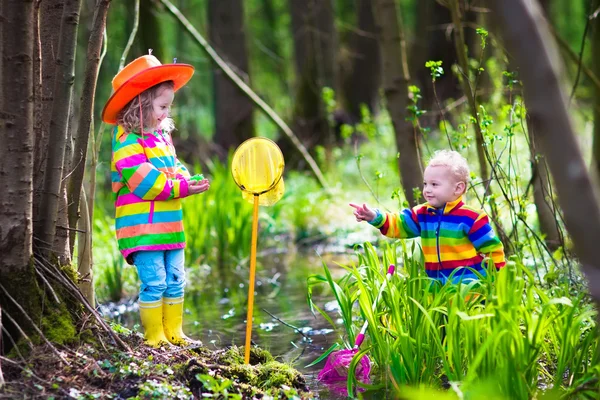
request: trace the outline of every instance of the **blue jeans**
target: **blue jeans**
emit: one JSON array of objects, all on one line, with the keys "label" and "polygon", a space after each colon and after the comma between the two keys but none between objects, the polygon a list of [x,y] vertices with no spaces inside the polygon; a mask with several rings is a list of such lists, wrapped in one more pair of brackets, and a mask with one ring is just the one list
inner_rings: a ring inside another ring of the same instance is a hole
[{"label": "blue jeans", "polygon": [[133,254],[133,262],[137,269],[139,278],[141,282],[139,300],[143,302],[152,302],[160,300],[164,297],[175,298],[182,297],[184,293],[184,288],[186,283],[184,265],[184,249],[178,249],[176,250],[154,251],[138,251]]}]

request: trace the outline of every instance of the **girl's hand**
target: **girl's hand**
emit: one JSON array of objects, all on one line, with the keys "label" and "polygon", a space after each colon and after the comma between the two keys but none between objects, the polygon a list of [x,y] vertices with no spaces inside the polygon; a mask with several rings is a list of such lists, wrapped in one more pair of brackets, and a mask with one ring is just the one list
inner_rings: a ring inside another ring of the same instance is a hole
[{"label": "girl's hand", "polygon": [[367,206],[364,202],[362,206],[351,203],[349,205],[355,209],[354,212],[354,217],[355,215],[357,222],[366,221],[368,222],[373,220],[376,216],[377,215],[375,211]]},{"label": "girl's hand", "polygon": [[207,191],[210,187],[210,184],[207,178],[199,181],[191,180],[188,183],[188,192],[190,195],[197,194]]}]

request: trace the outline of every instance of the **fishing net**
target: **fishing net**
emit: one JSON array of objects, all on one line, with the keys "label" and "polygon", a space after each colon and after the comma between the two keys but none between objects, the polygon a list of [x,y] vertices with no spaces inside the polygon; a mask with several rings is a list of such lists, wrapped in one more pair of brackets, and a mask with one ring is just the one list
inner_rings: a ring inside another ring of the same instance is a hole
[{"label": "fishing net", "polygon": [[[331,384],[339,382],[346,382],[348,377],[349,367],[353,358],[358,351],[354,349],[344,349],[330,354],[323,368],[318,375],[318,381],[328,384]],[[355,369],[355,376],[358,381],[364,383],[370,383],[370,377],[371,363],[368,357],[364,354],[361,358]]]}]

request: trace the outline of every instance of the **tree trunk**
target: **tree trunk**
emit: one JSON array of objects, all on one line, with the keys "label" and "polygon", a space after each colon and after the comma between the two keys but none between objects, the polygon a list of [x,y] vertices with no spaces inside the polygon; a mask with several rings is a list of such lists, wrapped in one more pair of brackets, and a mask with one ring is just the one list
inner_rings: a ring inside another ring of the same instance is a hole
[{"label": "tree trunk", "polygon": [[84,80],[80,103],[78,129],[74,139],[74,156],[71,163],[72,169],[68,185],[68,225],[71,229],[69,237],[69,251],[73,252],[75,240],[75,229],[80,216],[79,210],[80,198],[87,157],[87,152],[89,137],[92,133],[90,129],[93,117],[94,102],[103,38],[103,34],[106,24],[106,18],[110,0],[101,0],[97,5],[93,25],[88,42],[87,57]]},{"label": "tree trunk", "polygon": [[81,227],[80,232],[77,236],[78,240],[78,270],[80,278],[79,289],[92,307],[95,307],[94,274],[92,260],[92,237],[93,225],[89,217],[88,203],[86,198],[85,189],[82,188],[82,196],[80,196],[80,205],[82,216],[79,226]]},{"label": "tree trunk", "polygon": [[[139,55],[144,54],[148,54],[149,50],[161,61],[166,62],[170,56],[163,40],[164,34],[161,21],[158,17],[158,12],[154,2],[147,0],[140,1],[139,18],[139,34],[137,43],[139,44]],[[133,1],[128,1],[128,6],[133,16]],[[132,58],[138,58],[137,54]]]},{"label": "tree trunk", "polygon": [[61,22],[59,48],[57,54],[57,63],[56,76],[53,93],[52,113],[50,124],[48,154],[44,182],[44,191],[40,208],[41,219],[40,247],[44,253],[54,253],[53,246],[56,230],[58,216],[64,165],[65,149],[67,145],[67,134],[74,78],[74,67],[77,31],[79,18],[80,0],[66,0],[63,11],[63,16]]},{"label": "tree trunk", "polygon": [[[547,158],[556,186],[559,200],[563,211],[567,228],[573,240],[574,247],[588,281],[589,292],[600,307],[600,265],[597,254],[597,240],[600,236],[600,212],[597,186],[588,173],[569,116],[566,97],[561,87],[558,70],[559,57],[541,10],[536,2],[521,0],[496,0],[490,2],[497,11],[496,17],[500,20],[507,47],[520,70],[520,76],[524,86],[524,97],[533,130],[538,135],[543,153]],[[597,317],[600,323],[600,313]]]},{"label": "tree trunk", "polygon": [[[484,144],[485,141],[481,129],[478,113],[478,106],[471,86],[470,73],[466,43],[462,24],[460,6],[458,0],[450,0],[449,8],[450,7],[452,19],[454,27],[454,41],[461,78],[459,78],[463,91],[467,98],[471,115],[475,122],[473,123],[476,134],[476,144],[481,178],[485,181],[490,178],[489,174],[488,163],[485,153]],[[486,196],[490,190],[486,190]]]},{"label": "tree trunk", "polygon": [[[229,150],[234,149],[245,140],[254,136],[253,104],[244,94],[220,69],[215,67],[213,71],[214,92],[215,104],[214,108],[215,118],[215,132],[212,140],[222,149],[222,158],[226,158]],[[210,39],[211,44],[236,72],[249,82],[249,66],[244,19],[244,10],[242,0],[209,0]]]},{"label": "tree trunk", "polygon": [[0,78],[2,83],[0,94],[0,135],[2,142],[0,149],[0,176],[2,180],[0,195],[0,253],[2,257],[0,272],[4,271],[11,273],[25,270],[30,262],[32,251],[31,239],[32,235],[33,141],[33,59],[34,7],[32,1],[14,0],[2,1],[2,57],[0,61],[2,65]]},{"label": "tree trunk", "polygon": [[344,108],[349,114],[351,121],[355,123],[361,121],[361,105],[365,105],[371,113],[375,113],[378,103],[378,95],[381,82],[381,50],[377,38],[375,18],[371,0],[356,0],[357,29],[350,32],[350,49],[348,59],[343,63],[349,66],[349,71],[343,73],[342,84]]},{"label": "tree trunk", "polygon": [[[4,355],[4,350],[3,352],[4,347],[2,341],[2,307],[0,303],[0,353]],[[2,372],[1,361],[0,363],[0,390],[1,390],[5,383]]]},{"label": "tree trunk", "polygon": [[403,28],[400,24],[401,19],[394,0],[376,0],[373,4],[373,10],[379,29],[383,63],[383,84],[389,113],[394,127],[397,147],[399,154],[398,165],[405,196],[409,203],[414,206],[419,201],[414,195],[414,189],[421,187],[423,182],[422,167],[419,158],[418,140],[412,125],[407,119],[408,92],[409,74],[406,55]]},{"label": "tree trunk", "polygon": [[553,251],[563,244],[559,228],[558,222],[555,215],[556,211],[554,210],[552,194],[550,191],[550,177],[548,176],[547,163],[545,157],[538,153],[537,146],[538,141],[536,133],[531,125],[529,117],[527,118],[532,170],[534,202],[535,203],[541,232],[544,236],[545,243],[550,250]]},{"label": "tree trunk", "polygon": [[[29,300],[26,295],[28,290],[22,286],[22,282],[34,279],[33,271],[30,267],[32,258],[32,204],[33,182],[33,133],[34,125],[33,108],[34,6],[32,1],[16,0],[5,0],[0,3],[0,48],[1,52],[0,63],[0,135],[2,142],[0,149],[0,175],[1,179],[0,202],[0,252],[2,259],[0,266],[0,285],[4,285],[8,289],[0,290],[0,303],[3,309],[2,322],[13,337],[18,337],[14,326],[6,322],[8,313],[16,320],[18,312],[13,303],[9,302],[7,295],[10,295],[22,304]],[[15,277],[21,280],[21,285],[15,285]]]},{"label": "tree trunk", "polygon": [[[421,90],[422,100],[421,109],[428,110],[433,109],[435,112],[425,114],[421,119],[424,126],[437,127],[440,119],[439,106],[443,106],[444,99],[453,98],[458,99],[461,95],[457,78],[451,71],[451,66],[457,62],[456,53],[453,48],[450,37],[447,33],[448,25],[452,22],[449,10],[438,1],[416,1],[417,13],[417,29],[414,42],[410,52],[410,69],[417,85]],[[445,73],[435,81],[435,92],[429,69],[424,67],[427,60],[441,61]]]},{"label": "tree trunk", "polygon": [[57,53],[59,46],[59,30],[56,26],[60,26],[63,13],[64,0],[44,0],[39,3],[39,35],[35,41],[34,74],[35,112],[33,184],[34,189],[33,198],[33,228],[35,237],[40,237],[42,229],[40,212],[41,200],[44,187],[45,167],[46,169],[48,139],[53,99],[53,91],[57,61]]},{"label": "tree trunk", "polygon": [[[296,74],[294,108],[294,130],[311,154],[315,155],[315,147],[321,145],[328,151],[333,144],[333,134],[328,122],[321,91],[324,86],[334,87],[336,81],[334,68],[336,36],[334,27],[333,8],[331,0],[289,0],[291,16],[291,25],[294,44],[294,57]],[[288,142],[281,142],[282,148],[286,154],[292,153],[292,149]],[[289,164],[298,164],[294,157],[290,157]]]},{"label": "tree trunk", "polygon": [[[594,107],[593,111],[594,119],[593,141],[592,158],[592,167],[595,171],[596,175],[600,177],[600,88],[595,87],[594,94]],[[592,34],[592,53],[594,56],[592,61],[593,65],[592,66],[595,76],[600,77],[600,18],[597,17],[591,21],[593,33]],[[600,1],[596,1],[595,8],[599,5]]]},{"label": "tree trunk", "polygon": [[273,33],[277,32],[281,17],[278,13],[278,9],[275,9],[274,0],[261,0],[262,12],[266,25],[266,29],[259,39],[273,56],[273,61],[269,64],[273,65],[272,69],[280,81],[281,87],[283,90],[289,93],[288,72],[287,73],[288,63],[283,60],[284,54],[282,48],[282,41],[280,37]]}]

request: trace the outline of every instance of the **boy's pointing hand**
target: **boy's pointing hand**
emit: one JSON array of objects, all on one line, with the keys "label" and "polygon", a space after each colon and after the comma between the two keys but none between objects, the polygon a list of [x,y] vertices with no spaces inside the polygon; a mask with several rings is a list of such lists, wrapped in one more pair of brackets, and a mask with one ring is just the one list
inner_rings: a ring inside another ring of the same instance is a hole
[{"label": "boy's pointing hand", "polygon": [[354,208],[354,217],[355,215],[357,222],[366,221],[368,222],[371,221],[377,216],[376,212],[365,204],[361,205],[357,205],[352,203],[349,203],[350,206]]}]

